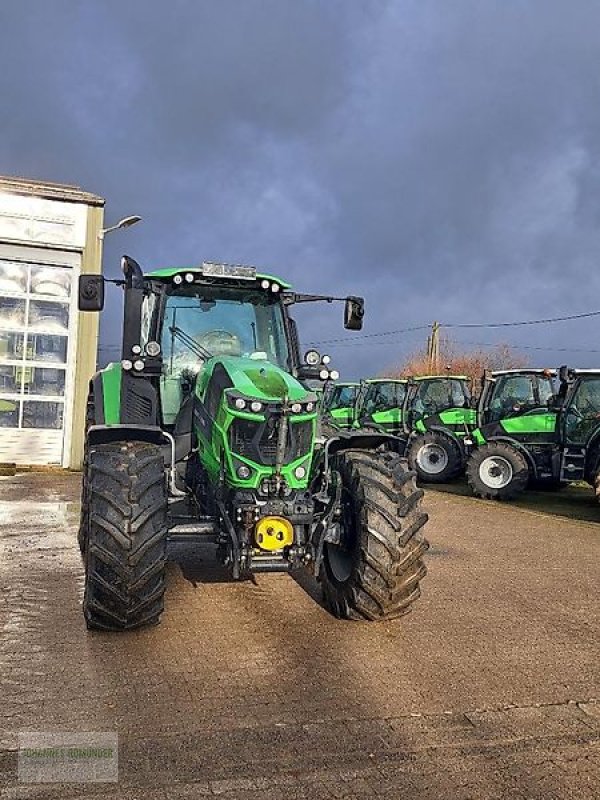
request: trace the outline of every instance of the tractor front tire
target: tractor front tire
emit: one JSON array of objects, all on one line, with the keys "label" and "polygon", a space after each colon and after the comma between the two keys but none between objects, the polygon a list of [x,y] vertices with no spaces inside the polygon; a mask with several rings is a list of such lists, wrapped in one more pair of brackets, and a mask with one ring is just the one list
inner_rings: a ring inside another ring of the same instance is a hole
[{"label": "tractor front tire", "polygon": [[410,468],[416,471],[419,480],[429,483],[445,483],[457,477],[464,470],[464,462],[462,452],[458,443],[449,436],[437,431],[433,431],[414,437],[408,447],[407,455]]},{"label": "tractor front tire", "polygon": [[161,449],[154,445],[138,442],[118,442],[89,447],[87,473],[87,528],[84,551],[86,570],[83,609],[88,628],[120,631],[158,622],[164,605],[167,526],[166,517],[168,497]]},{"label": "tractor front tire", "polygon": [[499,442],[493,442],[477,448],[471,455],[467,463],[467,478],[470,488],[476,496],[486,499],[503,500],[512,500],[524,492],[528,484],[530,476],[529,468],[526,458],[518,449],[507,443]]},{"label": "tractor front tire", "polygon": [[337,618],[374,621],[391,619],[407,613],[420,594],[420,581],[427,573],[422,558],[429,546],[423,535],[422,529],[428,518],[421,507],[423,491],[416,487],[414,472],[409,471],[406,460],[393,453],[354,450],[340,452],[332,460],[332,469],[338,473],[342,491],[342,511],[339,542],[333,543],[325,542],[320,577],[325,605]]}]

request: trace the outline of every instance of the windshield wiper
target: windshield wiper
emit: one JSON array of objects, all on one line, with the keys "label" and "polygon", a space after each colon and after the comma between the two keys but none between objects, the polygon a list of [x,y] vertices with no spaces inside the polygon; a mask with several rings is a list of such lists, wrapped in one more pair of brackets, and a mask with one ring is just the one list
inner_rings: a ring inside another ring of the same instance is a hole
[{"label": "windshield wiper", "polygon": [[169,330],[173,337],[177,339],[197,356],[203,360],[206,361],[213,357],[211,353],[181,329],[175,326],[170,326]]}]

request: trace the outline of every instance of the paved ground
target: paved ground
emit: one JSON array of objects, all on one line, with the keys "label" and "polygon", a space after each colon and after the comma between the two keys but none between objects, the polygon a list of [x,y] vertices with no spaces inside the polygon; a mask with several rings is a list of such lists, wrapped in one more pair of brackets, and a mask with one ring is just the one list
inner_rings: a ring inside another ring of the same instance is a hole
[{"label": "paved ground", "polygon": [[[209,796],[279,800],[295,798],[474,798],[594,798],[600,796],[600,613],[598,609],[600,525],[540,513],[436,492],[428,493],[430,556],[423,597],[408,617],[381,626],[334,621],[318,604],[315,588],[308,580],[303,587],[287,576],[261,576],[255,583],[231,584],[207,561],[178,549],[169,572],[167,610],[159,627],[128,635],[88,634],[80,612],[82,573],[76,543],[78,479],[32,475],[0,479],[0,782],[2,798],[135,798],[171,800]],[[29,786],[16,782],[16,735],[23,730],[118,731],[120,744],[120,785]]]}]

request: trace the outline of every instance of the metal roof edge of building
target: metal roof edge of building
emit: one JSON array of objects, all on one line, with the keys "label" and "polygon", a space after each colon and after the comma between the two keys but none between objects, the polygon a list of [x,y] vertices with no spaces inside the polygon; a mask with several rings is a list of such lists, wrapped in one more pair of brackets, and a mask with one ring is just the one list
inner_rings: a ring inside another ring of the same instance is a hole
[{"label": "metal roof edge of building", "polygon": [[21,177],[7,176],[0,175],[0,192],[34,196],[49,199],[86,204],[96,206],[104,206],[106,200],[98,195],[86,191],[75,185],[64,184]]}]

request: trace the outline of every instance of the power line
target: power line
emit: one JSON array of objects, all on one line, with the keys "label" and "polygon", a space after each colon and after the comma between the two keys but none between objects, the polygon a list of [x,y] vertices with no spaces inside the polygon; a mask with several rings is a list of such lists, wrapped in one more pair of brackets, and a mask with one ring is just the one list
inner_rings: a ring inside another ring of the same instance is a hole
[{"label": "power line", "polygon": [[[490,323],[440,323],[440,328],[446,328],[450,329],[465,328],[487,329],[533,325],[548,324],[600,316],[600,310],[577,314],[548,318],[521,321]],[[389,336],[395,335],[412,331],[430,329],[431,325],[418,325],[413,327],[396,330],[392,330],[369,334],[361,334],[351,338],[352,342],[369,338]],[[344,341],[349,342],[348,338],[336,338],[338,339],[317,340],[306,343],[311,345],[320,344],[330,344]]]}]

